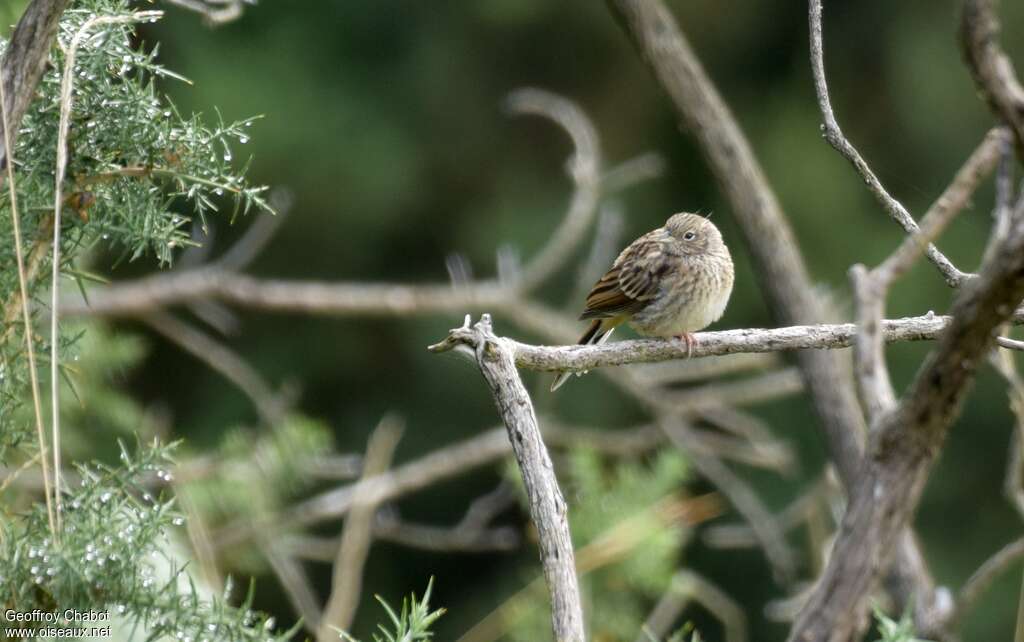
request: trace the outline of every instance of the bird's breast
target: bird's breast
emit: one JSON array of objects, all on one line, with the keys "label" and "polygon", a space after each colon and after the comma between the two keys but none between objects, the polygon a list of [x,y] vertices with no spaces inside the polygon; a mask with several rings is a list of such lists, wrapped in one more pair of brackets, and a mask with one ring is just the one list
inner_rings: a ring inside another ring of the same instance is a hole
[{"label": "bird's breast", "polygon": [[668,337],[701,330],[720,318],[724,312],[732,290],[733,274],[731,259],[726,255],[722,257],[711,256],[699,261],[682,265],[678,271],[664,278],[658,293],[646,307],[634,314],[631,324],[639,333],[649,336]]}]

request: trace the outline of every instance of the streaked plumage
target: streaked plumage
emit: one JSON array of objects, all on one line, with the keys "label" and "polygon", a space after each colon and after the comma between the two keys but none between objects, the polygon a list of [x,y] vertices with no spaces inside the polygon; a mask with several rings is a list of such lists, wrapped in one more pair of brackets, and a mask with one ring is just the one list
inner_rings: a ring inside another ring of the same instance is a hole
[{"label": "streaked plumage", "polygon": [[[693,343],[690,334],[711,324],[722,316],[732,290],[734,274],[731,257],[718,229],[704,217],[689,213],[678,213],[669,218],[665,225],[638,238],[619,255],[612,267],[592,288],[580,320],[593,320],[578,343],[593,344],[604,343],[617,325],[627,321],[640,335],[655,337],[679,337],[685,339],[688,347]],[[571,373],[562,373],[554,380],[552,391],[561,386]]]}]

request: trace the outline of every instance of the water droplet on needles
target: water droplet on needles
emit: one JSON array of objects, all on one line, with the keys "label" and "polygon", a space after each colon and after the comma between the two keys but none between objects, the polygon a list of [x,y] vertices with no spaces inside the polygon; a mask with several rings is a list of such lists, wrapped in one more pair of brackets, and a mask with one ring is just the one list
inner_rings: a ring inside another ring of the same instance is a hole
[{"label": "water droplet on needles", "polygon": [[238,142],[241,144],[245,144],[249,141],[248,137],[243,135],[238,138]]},{"label": "water droplet on needles", "polygon": [[230,153],[225,153],[223,156],[223,160],[227,162],[231,161],[233,157]]}]

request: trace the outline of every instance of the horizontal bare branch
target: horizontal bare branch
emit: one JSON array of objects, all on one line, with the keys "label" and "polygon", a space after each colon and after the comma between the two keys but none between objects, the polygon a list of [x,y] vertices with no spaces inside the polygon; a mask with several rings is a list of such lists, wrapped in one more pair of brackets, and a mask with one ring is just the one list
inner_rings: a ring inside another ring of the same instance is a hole
[{"label": "horizontal bare branch", "polygon": [[[538,346],[526,344],[505,338],[513,350],[517,366],[531,370],[579,372],[603,367],[639,363],[649,363],[688,358],[686,343],[674,340],[627,340],[599,345]],[[851,323],[838,324],[806,325],[769,329],[743,329],[696,333],[690,357],[695,358],[742,353],[759,353],[813,349],[836,349],[850,347],[857,332],[856,324]],[[882,322],[882,333],[887,342],[934,340],[950,325],[951,317],[927,313],[921,316],[887,320]],[[436,351],[444,348],[443,342],[429,347]]]}]

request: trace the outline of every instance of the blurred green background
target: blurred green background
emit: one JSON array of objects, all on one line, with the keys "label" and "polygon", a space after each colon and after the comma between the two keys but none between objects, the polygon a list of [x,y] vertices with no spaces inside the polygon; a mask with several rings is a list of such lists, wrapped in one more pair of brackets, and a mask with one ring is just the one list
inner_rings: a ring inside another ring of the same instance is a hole
[{"label": "blurred green background", "polygon": [[[628,240],[658,225],[681,209],[712,211],[738,263],[736,291],[719,329],[772,325],[735,224],[690,136],[681,131],[672,109],[602,2],[525,0],[434,1],[338,0],[304,3],[263,0],[234,23],[210,30],[193,14],[169,7],[166,19],[140,31],[146,43],[160,42],[162,63],[195,82],[162,86],[184,112],[220,110],[228,121],[262,113],[249,144],[254,182],[291,189],[295,203],[282,230],[249,271],[258,275],[307,280],[444,282],[446,254],[463,252],[479,276],[493,275],[496,248],[509,243],[526,259],[550,236],[567,204],[572,185],[562,168],[571,149],[563,134],[539,119],[509,119],[500,107],[508,91],[529,84],[575,99],[595,121],[607,165],[653,150],[667,159],[665,175],[622,194]],[[806,5],[800,2],[694,0],[668,3],[749,137],[784,207],[815,279],[834,295],[836,318],[850,317],[847,269],[855,263],[877,264],[903,238],[847,164],[821,138],[808,58]],[[826,2],[826,59],[834,107],[844,129],[894,195],[916,215],[923,213],[993,122],[965,71],[955,39],[958,3],[948,0]],[[395,460],[402,462],[496,424],[492,401],[478,373],[461,359],[432,356],[423,349],[462,321],[459,314],[408,319],[330,318],[245,313],[242,333],[230,340],[272,383],[293,382],[302,391],[297,408],[332,425],[339,450],[360,451],[381,415],[395,410],[409,421]],[[932,478],[917,519],[924,548],[939,582],[957,588],[988,555],[1021,532],[1021,523],[1001,494],[1012,420],[1002,379],[985,368]],[[439,555],[377,543],[370,554],[365,591],[396,598],[436,577],[434,602],[450,611],[437,625],[437,640],[452,639],[522,584],[524,563],[536,559],[530,546],[515,555]],[[257,420],[249,401],[222,378],[157,336],[147,336],[152,349],[143,366],[124,375],[124,384],[142,401],[168,409],[175,429],[198,449],[217,443],[226,426]],[[697,544],[687,550],[685,563],[712,578],[744,605],[757,640],[784,639],[786,626],[765,623],[761,607],[779,592],[760,553],[720,553]],[[801,454],[799,478],[749,475],[771,506],[782,506],[823,467],[823,443],[806,399],[799,397],[754,408]],[[587,377],[538,403],[578,422],[608,427],[629,425],[644,415],[599,377]],[[496,468],[435,487],[399,503],[403,516],[443,524],[457,520],[467,502],[493,486],[500,473]],[[965,640],[1011,639],[1021,576],[1014,571],[997,583],[966,621]],[[991,220],[991,189],[987,186],[938,244],[963,270],[975,269]],[[946,310],[951,295],[931,266],[923,262],[895,288],[888,307],[891,317]],[[897,387],[906,385],[929,346],[899,345],[888,350]],[[1024,4],[1006,2],[1004,9],[1005,45],[1024,63]],[[272,575],[258,580],[257,606],[292,618]],[[584,250],[543,292],[548,303],[563,307]],[[381,612],[365,598],[354,631],[365,634]],[[217,248],[227,247],[251,221],[230,227],[217,220]],[[128,265],[110,274],[126,279],[152,266]],[[323,597],[330,579],[324,565],[313,568]],[[537,341],[497,317],[497,330]],[[0,8],[6,25],[24,2]],[[707,624],[706,638],[721,639],[716,626]]]}]

